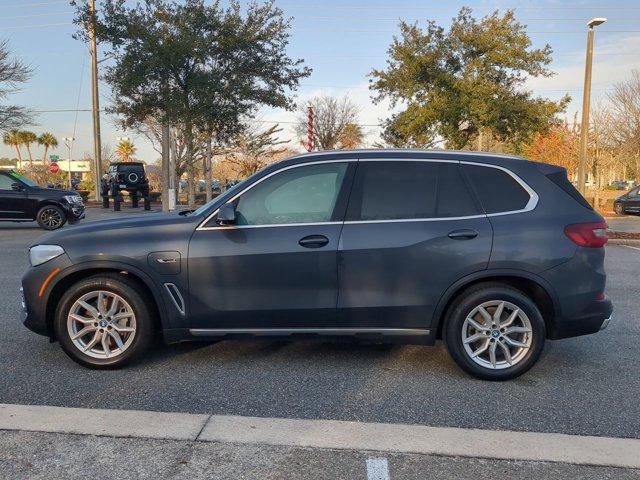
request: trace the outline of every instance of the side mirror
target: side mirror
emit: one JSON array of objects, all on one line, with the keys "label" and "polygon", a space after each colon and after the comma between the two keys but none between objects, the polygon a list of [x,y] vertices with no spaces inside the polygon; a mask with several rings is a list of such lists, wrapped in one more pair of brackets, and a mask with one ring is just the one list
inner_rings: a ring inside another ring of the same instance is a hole
[{"label": "side mirror", "polygon": [[236,223],[236,217],[235,206],[231,203],[227,203],[222,205],[219,210],[217,216],[217,223],[221,225],[228,225]]},{"label": "side mirror", "polygon": [[25,189],[24,185],[21,183],[16,182],[11,184],[11,189],[15,191],[24,191]]}]

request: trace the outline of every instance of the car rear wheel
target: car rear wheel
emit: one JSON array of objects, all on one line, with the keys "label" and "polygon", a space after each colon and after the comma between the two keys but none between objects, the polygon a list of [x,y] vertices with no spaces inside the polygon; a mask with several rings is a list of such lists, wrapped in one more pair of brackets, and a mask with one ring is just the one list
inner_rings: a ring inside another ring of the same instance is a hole
[{"label": "car rear wheel", "polygon": [[153,324],[150,315],[151,308],[147,296],[135,282],[117,275],[98,275],[82,280],[69,288],[60,301],[55,318],[55,333],[64,351],[75,361],[87,367],[99,369],[110,369],[122,367],[142,355],[149,346],[153,338]]},{"label": "car rear wheel", "polygon": [[538,359],[542,351],[546,336],[545,324],[539,309],[531,299],[523,293],[506,285],[498,284],[483,284],[471,288],[460,295],[449,310],[446,320],[443,337],[454,361],[465,371],[478,378],[488,380],[506,380],[514,378],[528,371]]},{"label": "car rear wheel", "polygon": [[54,230],[63,226],[67,220],[65,213],[61,208],[54,205],[46,205],[39,210],[36,217],[37,222],[40,227],[46,230]]}]

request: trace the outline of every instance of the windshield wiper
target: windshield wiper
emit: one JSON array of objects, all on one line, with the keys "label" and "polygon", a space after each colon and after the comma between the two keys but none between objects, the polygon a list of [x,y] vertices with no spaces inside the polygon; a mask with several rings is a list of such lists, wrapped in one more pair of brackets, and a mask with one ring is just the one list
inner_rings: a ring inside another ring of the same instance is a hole
[{"label": "windshield wiper", "polygon": [[190,209],[186,210],[181,210],[178,214],[182,216],[186,216],[194,212],[196,210],[194,209]]}]

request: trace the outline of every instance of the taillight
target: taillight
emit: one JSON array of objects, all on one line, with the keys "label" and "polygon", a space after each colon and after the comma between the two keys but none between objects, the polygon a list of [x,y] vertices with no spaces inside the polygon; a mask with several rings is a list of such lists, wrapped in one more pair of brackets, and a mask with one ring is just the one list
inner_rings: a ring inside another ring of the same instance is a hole
[{"label": "taillight", "polygon": [[566,235],[575,243],[580,246],[584,247],[597,248],[602,247],[608,242],[607,231],[607,224],[603,222],[597,223],[589,223],[573,224],[566,226],[564,230]]}]

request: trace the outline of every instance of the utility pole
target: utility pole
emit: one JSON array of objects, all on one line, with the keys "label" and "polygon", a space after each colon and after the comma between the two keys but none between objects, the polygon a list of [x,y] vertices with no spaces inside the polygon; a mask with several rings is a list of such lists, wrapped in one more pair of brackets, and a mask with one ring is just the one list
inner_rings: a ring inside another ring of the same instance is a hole
[{"label": "utility pole", "polygon": [[594,32],[594,27],[604,23],[606,18],[592,18],[588,23],[588,32],[585,71],[582,114],[581,129],[580,145],[578,169],[578,190],[584,195],[586,192],[586,169],[588,150],[588,135],[589,129],[591,85],[593,52]]},{"label": "utility pole", "polygon": [[94,183],[94,193],[97,201],[100,201],[101,190],[100,179],[102,166],[101,151],[100,117],[99,108],[98,73],[97,47],[95,33],[96,19],[95,4],[95,0],[89,0],[89,12],[90,16],[88,29],[91,61],[92,85],[92,109],[93,125],[94,147],[94,170],[95,174]]}]

